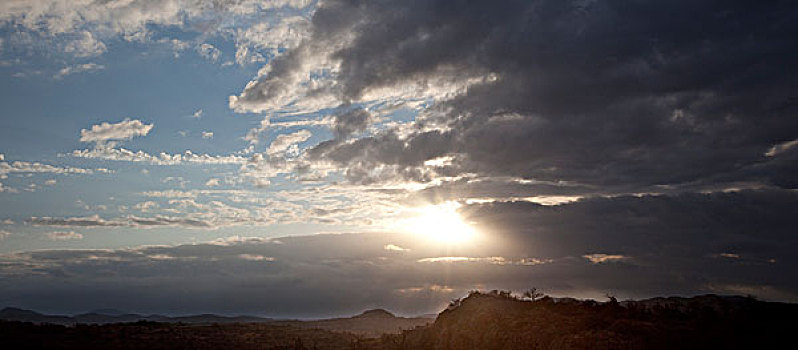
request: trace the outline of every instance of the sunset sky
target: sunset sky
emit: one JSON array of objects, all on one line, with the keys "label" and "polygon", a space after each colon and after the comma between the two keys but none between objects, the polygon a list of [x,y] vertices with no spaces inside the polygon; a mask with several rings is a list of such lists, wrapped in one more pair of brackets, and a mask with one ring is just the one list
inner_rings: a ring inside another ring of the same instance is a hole
[{"label": "sunset sky", "polygon": [[405,315],[436,312],[471,289],[539,289],[551,295],[601,299],[608,293],[623,299],[670,295],[751,294],[766,300],[798,301],[798,11],[793,1],[528,1],[390,0],[5,0],[0,2],[0,304],[66,314],[110,307],[132,312],[251,314],[278,317],[320,317],[352,314],[378,306]]}]

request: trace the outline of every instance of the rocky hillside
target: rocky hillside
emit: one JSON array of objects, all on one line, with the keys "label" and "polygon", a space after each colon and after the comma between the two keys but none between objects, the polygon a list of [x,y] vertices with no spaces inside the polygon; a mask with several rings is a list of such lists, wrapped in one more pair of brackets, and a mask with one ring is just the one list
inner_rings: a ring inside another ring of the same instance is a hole
[{"label": "rocky hillside", "polygon": [[433,324],[393,336],[385,336],[363,346],[372,349],[720,349],[740,349],[771,348],[781,340],[792,340],[794,334],[798,334],[798,323],[794,319],[798,313],[798,305],[792,304],[761,302],[751,298],[708,295],[691,298],[663,298],[621,303],[614,300],[602,303],[572,299],[556,299],[545,297],[534,300],[526,300],[499,292],[486,293],[472,292],[467,298],[453,302],[450,308],[441,313]]}]

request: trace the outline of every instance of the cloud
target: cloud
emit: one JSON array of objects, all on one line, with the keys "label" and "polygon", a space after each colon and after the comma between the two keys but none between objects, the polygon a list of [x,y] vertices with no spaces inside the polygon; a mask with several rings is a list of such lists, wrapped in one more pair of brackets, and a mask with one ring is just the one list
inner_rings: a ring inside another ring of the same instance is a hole
[{"label": "cloud", "polygon": [[249,261],[273,261],[276,260],[272,257],[267,257],[262,255],[250,254],[238,254],[239,258]]},{"label": "cloud", "polygon": [[119,161],[138,162],[160,165],[195,164],[245,164],[249,158],[234,155],[220,155],[198,154],[191,152],[189,149],[182,154],[171,154],[162,152],[156,155],[150,154],[140,150],[134,151],[123,148],[93,148],[95,149],[74,150],[70,155],[74,157],[96,159]]},{"label": "cloud", "polygon": [[[409,313],[423,313],[443,309],[450,298],[475,288],[525,290],[531,280],[546,293],[556,296],[589,296],[599,298],[609,291],[620,298],[636,298],[676,294],[697,294],[718,292],[738,285],[778,300],[796,300],[798,285],[788,273],[798,265],[794,255],[796,218],[792,210],[798,203],[798,195],[789,190],[595,198],[550,207],[528,202],[499,202],[463,205],[458,213],[480,231],[480,241],[454,247],[419,240],[417,236],[398,233],[324,234],[275,238],[231,237],[212,242],[172,246],[119,249],[62,250],[20,252],[0,257],[0,272],[13,287],[0,292],[5,297],[16,297],[58,307],[41,293],[56,287],[82,308],[107,300],[131,300],[131,307],[156,309],[169,302],[173,309],[196,310],[196,304],[209,309],[270,309],[277,315],[340,313],[371,303]],[[423,293],[430,285],[446,286],[452,293]],[[176,286],[192,286],[192,296],[174,292]],[[80,289],[68,289],[62,281],[66,278],[76,282]],[[716,258],[717,252],[735,254],[741,258]],[[212,291],[222,299],[207,300],[204,291]],[[102,299],[88,291],[103,290]],[[391,245],[407,250],[394,254]],[[255,298],[267,292],[273,298]],[[28,276],[39,275],[34,284]],[[322,302],[323,308],[307,305]],[[146,290],[153,285],[159,286],[156,291]]]},{"label": "cloud", "polygon": [[199,55],[209,61],[216,63],[221,55],[221,51],[212,45],[207,43],[202,43],[197,47],[197,51]]},{"label": "cloud", "polygon": [[269,129],[270,125],[270,121],[268,117],[261,120],[258,127],[253,128],[249,130],[247,134],[245,135],[244,140],[248,141],[254,145],[259,143],[261,135]]},{"label": "cloud", "polygon": [[[112,124],[107,122],[95,125],[89,130],[85,129],[81,130],[81,142],[95,142],[94,148],[89,149],[75,150],[68,154],[73,157],[80,158],[135,162],[141,162],[159,165],[197,164],[245,164],[249,158],[234,155],[220,155],[198,154],[188,150],[181,154],[171,154],[163,152],[156,154],[150,154],[141,150],[134,151],[121,147],[116,148],[117,141],[128,140],[138,136],[146,136],[153,128],[155,124],[146,124],[138,120],[126,119],[120,122]],[[201,133],[203,139],[212,139],[214,134],[208,130]]]},{"label": "cloud", "polygon": [[595,264],[610,262],[618,262],[625,261],[630,259],[630,257],[622,255],[616,254],[607,254],[595,253],[593,254],[589,254],[583,255],[583,259],[584,258]]},{"label": "cloud", "polygon": [[390,251],[405,252],[410,250],[406,248],[403,248],[394,244],[388,244],[383,247],[384,250]]},{"label": "cloud", "polygon": [[[453,9],[441,2],[391,1],[363,4],[332,0],[318,7],[311,21],[310,38],[269,62],[263,73],[229,102],[238,111],[293,110],[311,96],[322,106],[435,96],[435,105],[420,112],[414,123],[394,127],[352,142],[322,142],[312,153],[320,160],[333,161],[353,183],[412,181],[428,183],[442,176],[515,177],[545,181],[566,181],[600,189],[604,193],[655,192],[660,188],[692,190],[698,185],[721,187],[745,183],[791,188],[797,185],[786,175],[795,171],[795,164],[762,153],[777,155],[783,142],[794,139],[798,128],[793,116],[798,108],[787,91],[795,90],[795,82],[787,78],[798,48],[783,35],[798,32],[798,24],[776,29],[771,23],[791,23],[792,5],[750,6],[745,2],[711,2],[688,6],[681,3],[617,6],[605,1],[508,1],[457,6]],[[452,164],[432,170],[424,161],[453,155]],[[763,52],[771,52],[760,66],[749,65],[751,57],[764,57]],[[618,20],[634,18],[628,25],[618,26]]]},{"label": "cloud", "polygon": [[63,167],[40,163],[38,162],[16,161],[10,162],[4,161],[5,157],[0,157],[0,176],[12,173],[41,173],[64,174],[83,174],[106,173],[110,173],[113,171],[103,168],[99,168],[93,169],[72,167],[68,166]]},{"label": "cloud", "polygon": [[369,112],[363,109],[359,108],[344,112],[335,116],[333,129],[336,138],[344,138],[354,133],[364,131],[373,118]]},{"label": "cloud", "polygon": [[[18,29],[18,35],[37,36],[37,41],[19,42],[13,43],[27,50],[37,49],[36,43],[43,42],[43,48],[56,46],[63,43],[64,52],[78,58],[99,55],[106,51],[106,46],[102,41],[122,40],[145,43],[158,36],[151,33],[159,28],[170,27],[203,36],[224,35],[231,31],[229,18],[236,19],[233,29],[250,27],[253,22],[258,23],[267,14],[295,13],[310,6],[313,2],[305,0],[224,0],[220,1],[202,0],[193,1],[171,0],[156,1],[150,0],[140,0],[104,2],[59,0],[41,0],[21,1],[13,0],[0,2],[0,24]],[[169,38],[161,38],[163,42]]]},{"label": "cloud", "polygon": [[48,237],[52,240],[79,240],[83,239],[83,235],[79,233],[75,233],[74,231],[57,231],[49,233],[48,232]]},{"label": "cloud", "polygon": [[264,59],[258,52],[264,52],[273,55],[277,55],[279,50],[290,49],[296,47],[308,34],[309,24],[306,18],[300,16],[280,17],[276,22],[272,21],[268,21],[255,24],[245,29],[237,29],[235,34],[236,46],[235,61],[241,65],[263,61]]},{"label": "cloud", "polygon": [[100,124],[94,125],[89,130],[85,129],[81,130],[80,142],[86,142],[103,143],[107,141],[116,140],[129,140],[138,136],[146,136],[153,128],[155,124],[146,124],[139,120],[131,119],[126,119],[117,123],[113,123],[104,122]]},{"label": "cloud", "polygon": [[553,259],[548,259],[526,258],[514,260],[499,256],[485,257],[475,257],[453,256],[445,256],[443,257],[435,257],[418,259],[417,262],[422,263],[483,263],[497,265],[526,265],[524,266],[540,265],[553,262]]},{"label": "cloud", "polygon": [[773,157],[779,154],[787,151],[798,145],[798,139],[794,139],[796,140],[787,141],[775,145],[770,148],[764,155],[768,157]]},{"label": "cloud", "polygon": [[292,146],[305,141],[313,135],[310,131],[304,129],[296,132],[276,135],[276,137],[269,146],[267,153],[271,157],[277,157],[286,154]]},{"label": "cloud", "polygon": [[78,38],[70,42],[65,46],[64,51],[79,57],[87,57],[98,56],[104,53],[107,49],[105,44],[95,39],[92,33],[88,31],[84,31],[79,34]]},{"label": "cloud", "polygon": [[62,68],[58,73],[52,77],[56,79],[60,79],[66,76],[73,74],[85,72],[93,72],[105,69],[104,65],[93,63],[85,63],[83,64],[79,64]]},{"label": "cloud", "polygon": [[147,212],[160,206],[157,202],[151,201],[146,201],[144,202],[140,202],[133,206],[133,208],[143,212]]},{"label": "cloud", "polygon": [[214,222],[200,219],[184,217],[170,217],[157,215],[153,217],[145,217],[131,216],[113,219],[104,219],[96,215],[85,217],[68,217],[64,218],[48,217],[32,217],[25,221],[27,223],[36,226],[69,227],[84,227],[88,228],[97,227],[105,227],[109,228],[120,227],[146,228],[167,227],[178,227],[191,228],[212,229],[218,227]]}]

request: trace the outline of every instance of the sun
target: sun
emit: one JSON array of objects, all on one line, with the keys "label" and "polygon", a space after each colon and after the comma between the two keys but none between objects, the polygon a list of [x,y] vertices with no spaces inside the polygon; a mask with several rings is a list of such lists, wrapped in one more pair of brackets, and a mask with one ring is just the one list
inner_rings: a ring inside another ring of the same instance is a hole
[{"label": "sun", "polygon": [[456,202],[446,202],[446,203],[418,208],[412,210],[417,213],[414,217],[404,220],[401,225],[405,231],[422,236],[428,239],[442,243],[453,244],[466,242],[472,240],[476,234],[476,230],[470,225],[458,214],[457,210],[461,205]]}]

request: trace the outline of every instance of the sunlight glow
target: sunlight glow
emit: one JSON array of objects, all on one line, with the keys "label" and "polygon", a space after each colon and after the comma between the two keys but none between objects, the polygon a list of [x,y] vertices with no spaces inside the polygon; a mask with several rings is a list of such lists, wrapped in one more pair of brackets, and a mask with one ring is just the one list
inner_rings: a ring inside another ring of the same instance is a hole
[{"label": "sunlight glow", "polygon": [[463,220],[456,210],[462,205],[456,202],[447,202],[439,205],[433,205],[415,209],[418,214],[414,217],[403,221],[401,225],[404,230],[412,233],[417,234],[434,241],[451,244],[458,243],[462,243],[473,239],[476,234],[476,230]]}]

